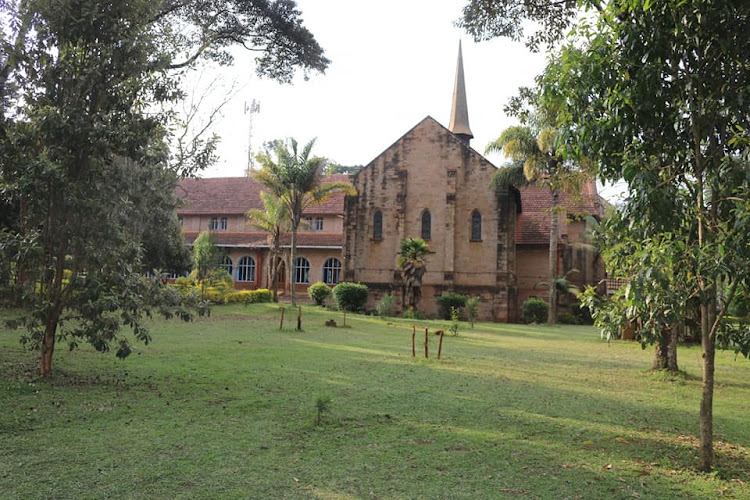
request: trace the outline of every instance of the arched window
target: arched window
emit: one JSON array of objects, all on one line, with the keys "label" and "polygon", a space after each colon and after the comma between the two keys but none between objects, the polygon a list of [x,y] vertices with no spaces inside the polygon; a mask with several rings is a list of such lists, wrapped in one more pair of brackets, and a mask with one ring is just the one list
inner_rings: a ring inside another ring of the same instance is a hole
[{"label": "arched window", "polygon": [[482,238],[482,218],[481,214],[478,210],[474,210],[471,215],[471,241],[480,241]]},{"label": "arched window", "polygon": [[341,263],[338,259],[334,258],[330,258],[325,261],[323,268],[323,282],[327,284],[338,284],[340,277]]},{"label": "arched window", "polygon": [[217,217],[213,217],[210,219],[209,226],[209,230],[217,230],[218,228],[218,221]]},{"label": "arched window", "polygon": [[243,256],[239,261],[237,268],[237,281],[250,282],[255,282],[255,261],[252,257],[248,256]]},{"label": "arched window", "polygon": [[224,256],[220,261],[218,267],[227,271],[230,275],[231,276],[233,276],[233,264],[232,260],[228,256]]},{"label": "arched window", "polygon": [[297,257],[295,261],[295,270],[294,268],[295,276],[295,283],[309,283],[309,276],[310,266],[309,262],[306,258],[302,257]]},{"label": "arched window", "polygon": [[431,215],[429,210],[425,209],[422,214],[421,219],[421,238],[424,240],[431,240]]},{"label": "arched window", "polygon": [[226,230],[228,226],[228,221],[227,217],[222,217],[221,216],[219,229],[222,230]]},{"label": "arched window", "polygon": [[373,215],[373,232],[372,237],[375,239],[382,239],[383,229],[383,216],[381,210],[376,210]]}]

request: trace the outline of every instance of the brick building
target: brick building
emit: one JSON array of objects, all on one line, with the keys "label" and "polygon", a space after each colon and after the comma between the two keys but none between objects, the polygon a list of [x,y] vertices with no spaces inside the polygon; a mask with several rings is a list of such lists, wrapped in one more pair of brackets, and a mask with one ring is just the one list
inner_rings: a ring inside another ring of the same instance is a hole
[{"label": "brick building", "polygon": [[[518,321],[522,302],[530,296],[546,297],[546,290],[534,286],[547,279],[551,196],[547,188],[533,186],[490,190],[489,184],[496,167],[470,147],[471,133],[468,118],[460,47],[449,128],[445,128],[429,115],[353,176],[332,176],[331,180],[350,180],[358,192],[353,196],[337,196],[320,205],[311,207],[305,213],[309,229],[300,232],[297,261],[293,267],[299,292],[319,280],[332,285],[340,281],[358,281],[371,288],[367,306],[371,311],[385,292],[401,296],[401,276],[395,260],[401,240],[412,236],[426,239],[432,251],[423,280],[421,311],[431,317],[437,313],[436,297],[447,291],[480,296],[480,318],[497,321]],[[251,179],[244,178],[192,179],[181,181],[178,194],[186,201],[179,213],[189,245],[201,230],[211,229],[216,243],[226,251],[223,266],[233,275],[237,288],[268,287],[268,240],[266,234],[253,229],[244,217],[249,209],[261,209],[260,186]],[[596,252],[583,245],[591,228],[585,215],[601,216],[602,205],[593,182],[584,186],[579,196],[561,195],[560,238],[558,245],[558,275],[577,268],[578,272],[569,277],[578,284],[597,283],[604,275]],[[289,277],[285,272],[280,274],[281,290],[289,290]],[[283,244],[288,249],[288,234]]]}]

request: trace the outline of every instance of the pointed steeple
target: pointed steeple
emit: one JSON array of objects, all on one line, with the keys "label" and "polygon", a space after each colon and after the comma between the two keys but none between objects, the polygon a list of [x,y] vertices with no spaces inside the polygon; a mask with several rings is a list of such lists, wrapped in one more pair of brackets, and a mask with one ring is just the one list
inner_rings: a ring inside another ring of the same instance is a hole
[{"label": "pointed steeple", "polygon": [[449,130],[457,136],[468,145],[470,140],[473,136],[469,125],[465,86],[462,57],[461,43],[459,40],[459,46],[457,66],[453,95],[451,115],[450,119]]}]

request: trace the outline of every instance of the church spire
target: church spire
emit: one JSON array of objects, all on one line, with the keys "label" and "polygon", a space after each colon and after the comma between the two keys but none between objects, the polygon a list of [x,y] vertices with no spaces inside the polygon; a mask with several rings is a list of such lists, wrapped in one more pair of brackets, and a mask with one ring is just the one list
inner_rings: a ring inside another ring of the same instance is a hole
[{"label": "church spire", "polygon": [[473,136],[469,126],[468,114],[462,57],[461,43],[459,40],[459,47],[458,58],[453,96],[449,130],[461,139],[464,143],[468,145],[470,140]]}]

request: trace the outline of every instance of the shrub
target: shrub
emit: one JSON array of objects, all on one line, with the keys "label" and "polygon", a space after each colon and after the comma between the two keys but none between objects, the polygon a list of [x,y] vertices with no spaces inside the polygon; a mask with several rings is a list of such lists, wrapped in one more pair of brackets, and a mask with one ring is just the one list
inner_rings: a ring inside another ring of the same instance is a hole
[{"label": "shrub", "polygon": [[558,323],[563,324],[579,325],[581,323],[580,319],[570,312],[563,311],[558,313],[557,318]]},{"label": "shrub", "polygon": [[333,290],[333,295],[339,309],[354,312],[360,312],[364,310],[364,306],[366,302],[368,293],[368,287],[363,284],[347,282],[342,282],[335,286]]},{"label": "shrub", "polygon": [[456,307],[452,307],[450,311],[450,315],[451,325],[449,329],[454,336],[458,336],[459,332],[459,312]]},{"label": "shrub", "polygon": [[579,324],[589,325],[593,325],[594,321],[591,315],[589,308],[581,304],[576,303],[571,306],[571,311],[578,320]]},{"label": "shrub", "polygon": [[259,289],[257,290],[247,290],[232,292],[225,296],[225,303],[242,303],[244,304],[271,302],[271,292],[267,289]]},{"label": "shrub", "polygon": [[376,311],[378,315],[384,317],[388,317],[392,315],[393,307],[395,303],[396,297],[390,293],[386,293],[381,299],[376,306]]},{"label": "shrub", "polygon": [[215,304],[221,304],[225,303],[226,295],[227,295],[224,290],[217,287],[206,287],[203,294],[203,298]]},{"label": "shrub", "polygon": [[195,283],[192,279],[188,277],[182,276],[175,280],[174,284],[180,292],[188,293]]},{"label": "shrub", "polygon": [[415,319],[420,320],[424,319],[424,315],[419,311],[410,306],[408,309],[403,312],[403,318],[410,319]]},{"label": "shrub", "polygon": [[272,292],[268,289],[257,289],[250,292],[249,299],[246,303],[270,303],[272,300]]},{"label": "shrub", "polygon": [[331,294],[331,288],[324,283],[319,281],[309,286],[307,291],[310,299],[314,301],[318,305],[322,305],[325,301]]},{"label": "shrub", "polygon": [[525,323],[545,323],[546,321],[549,307],[547,302],[543,300],[534,298],[529,298],[523,303],[522,310],[522,318]]},{"label": "shrub", "polygon": [[452,293],[448,293],[437,297],[437,301],[439,308],[439,316],[443,319],[451,319],[451,312],[452,308],[458,309],[466,306],[467,300],[467,296],[462,294]]}]

